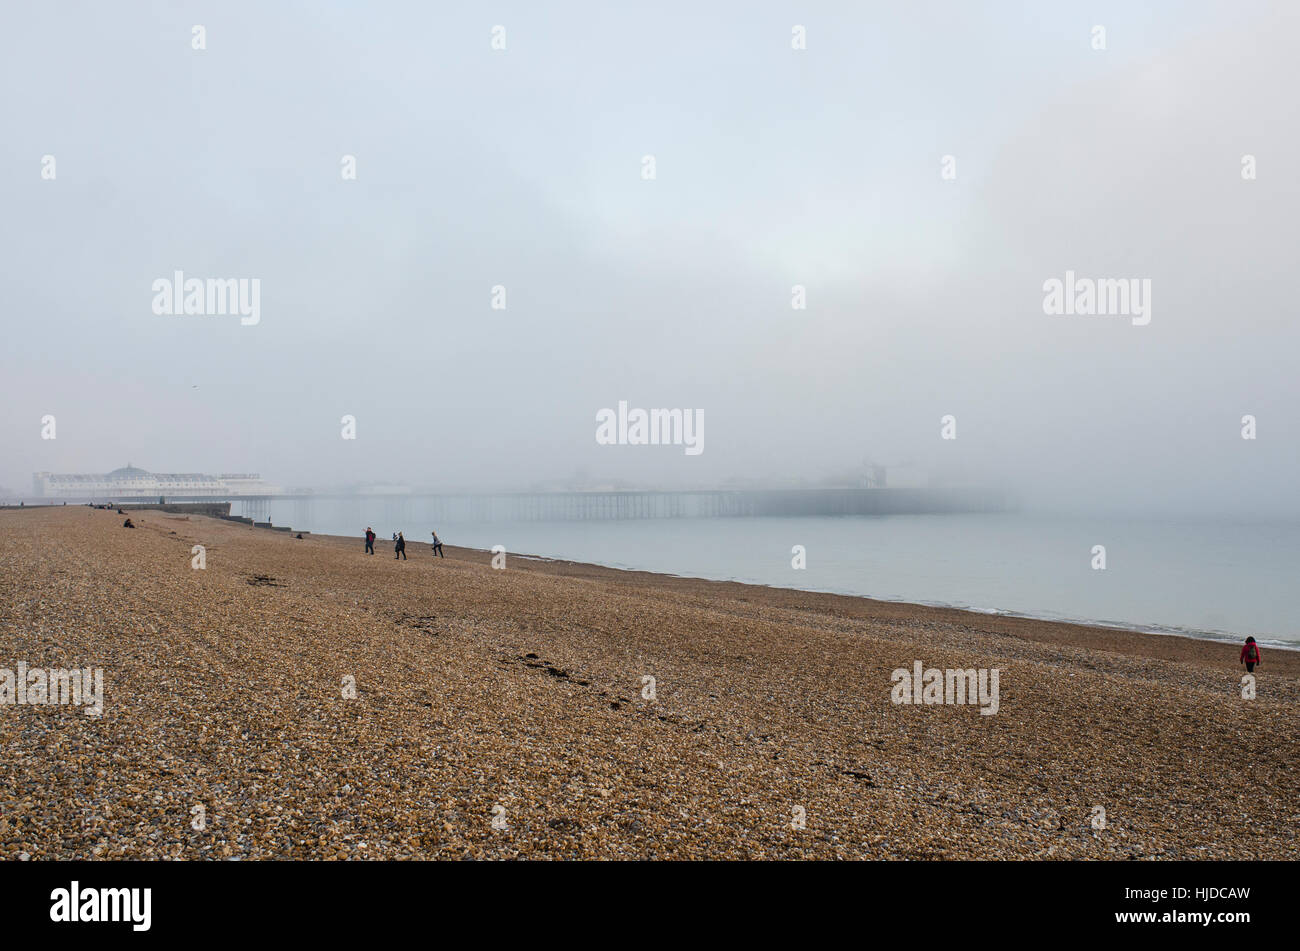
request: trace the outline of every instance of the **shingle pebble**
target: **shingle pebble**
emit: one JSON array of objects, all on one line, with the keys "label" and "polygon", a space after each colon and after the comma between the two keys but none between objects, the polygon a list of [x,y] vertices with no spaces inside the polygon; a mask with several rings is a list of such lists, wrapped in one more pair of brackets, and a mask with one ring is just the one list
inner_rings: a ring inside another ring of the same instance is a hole
[{"label": "shingle pebble", "polygon": [[[493,571],[490,553],[447,548],[445,561],[411,545],[409,563],[362,555],[361,539],[294,538],[223,521],[142,512],[137,531],[123,531],[114,513],[73,507],[0,512],[0,666],[103,667],[106,705],[101,718],[67,706],[0,707],[0,859],[699,858],[1300,858],[1299,659],[1270,650],[1255,701],[1241,700],[1234,646],[525,559]],[[1001,710],[990,717],[973,707],[893,705],[891,670],[925,666],[1001,670]],[[191,569],[191,545],[207,546],[206,569]]]}]

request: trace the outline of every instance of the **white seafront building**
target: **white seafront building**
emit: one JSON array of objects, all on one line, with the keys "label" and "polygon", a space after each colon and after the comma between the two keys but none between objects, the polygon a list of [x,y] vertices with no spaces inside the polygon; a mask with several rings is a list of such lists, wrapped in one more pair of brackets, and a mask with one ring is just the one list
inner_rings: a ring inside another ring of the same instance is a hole
[{"label": "white seafront building", "polygon": [[129,465],[105,474],[69,474],[38,472],[33,474],[33,493],[42,498],[76,499],[86,501],[137,498],[220,498],[277,495],[284,491],[280,486],[264,481],[255,473],[233,473],[214,475],[198,473],[152,473]]}]

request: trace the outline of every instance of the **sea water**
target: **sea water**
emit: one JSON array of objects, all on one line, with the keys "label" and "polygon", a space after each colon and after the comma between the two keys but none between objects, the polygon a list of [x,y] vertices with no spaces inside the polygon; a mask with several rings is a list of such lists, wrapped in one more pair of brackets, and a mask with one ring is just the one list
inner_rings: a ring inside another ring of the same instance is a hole
[{"label": "sea water", "polygon": [[[700,518],[526,522],[434,523],[420,515],[420,502],[359,499],[271,503],[272,521],[317,533],[356,535],[359,552],[366,525],[375,527],[383,553],[393,531],[404,531],[410,555],[418,558],[435,527],[445,545],[487,549],[500,544],[510,556],[531,555],[691,577],[736,581],[1049,619],[1078,621],[1234,641],[1252,633],[1261,643],[1300,648],[1300,620],[1293,601],[1300,572],[1300,522],[1259,523],[1044,516],[1022,513],[773,518]],[[1096,546],[1104,546],[1104,568],[1099,568]]]}]

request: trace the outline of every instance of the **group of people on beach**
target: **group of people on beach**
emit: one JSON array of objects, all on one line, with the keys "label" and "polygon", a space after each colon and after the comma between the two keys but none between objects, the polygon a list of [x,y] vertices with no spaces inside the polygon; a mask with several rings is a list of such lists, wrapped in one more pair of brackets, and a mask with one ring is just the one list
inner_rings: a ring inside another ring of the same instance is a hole
[{"label": "group of people on beach", "polygon": [[[1248,636],[1241,650],[1239,658],[1240,663],[1244,664],[1248,673],[1253,673],[1255,668],[1262,662],[1260,650],[1254,636]],[[406,544],[403,532],[395,532],[393,536],[395,559],[407,560],[405,549]],[[365,553],[374,555],[374,543],[377,536],[371,527],[367,527],[365,534]],[[435,555],[446,558],[442,550],[442,543],[435,530],[432,534],[432,549]]]},{"label": "group of people on beach", "polygon": [[[406,554],[406,544],[403,532],[395,532],[392,537],[394,545],[395,559],[408,560]],[[371,527],[367,527],[365,534],[365,553],[371,555],[375,554],[374,545],[377,535]],[[432,551],[436,556],[445,558],[442,543],[436,532],[432,530]]]}]

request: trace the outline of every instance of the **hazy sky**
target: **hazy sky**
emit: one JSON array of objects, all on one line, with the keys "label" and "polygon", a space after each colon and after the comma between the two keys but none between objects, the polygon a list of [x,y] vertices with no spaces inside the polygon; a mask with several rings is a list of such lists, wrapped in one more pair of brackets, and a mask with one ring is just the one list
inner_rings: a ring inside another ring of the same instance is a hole
[{"label": "hazy sky", "polygon": [[[0,365],[0,485],[29,492],[33,470],[255,471],[285,485],[401,481],[423,486],[519,486],[576,472],[646,483],[711,484],[734,475],[815,478],[871,460],[1011,483],[1040,505],[1300,516],[1300,342],[1294,278],[1300,217],[1300,16],[1294,3],[696,3],[673,4],[7,3],[0,7],[0,216],[4,320]],[[596,445],[596,412],[618,404],[703,410],[706,448]],[[1045,315],[1043,283],[1070,270],[1081,277],[1149,279],[1152,319]],[[180,269],[189,277],[259,279],[260,318],[155,315],[152,284]],[[957,417],[957,439],[939,438],[943,415]],[[1258,439],[1240,438],[1244,414],[1257,417]],[[341,439],[342,415],[356,416],[357,439]],[[791,49],[793,25],[806,27],[807,49]],[[806,286],[807,309],[791,308],[794,284]],[[44,415],[56,416],[57,439],[41,439]],[[342,156],[356,156],[356,180],[342,178]],[[506,309],[491,308],[493,285],[506,287]],[[1242,156],[1255,156],[1257,179],[1243,179]],[[493,26],[505,26],[505,50],[491,49]],[[192,49],[193,25],[205,27],[206,50]],[[654,155],[656,179],[643,179],[642,156]],[[941,177],[943,156],[955,157],[955,180]]]}]

